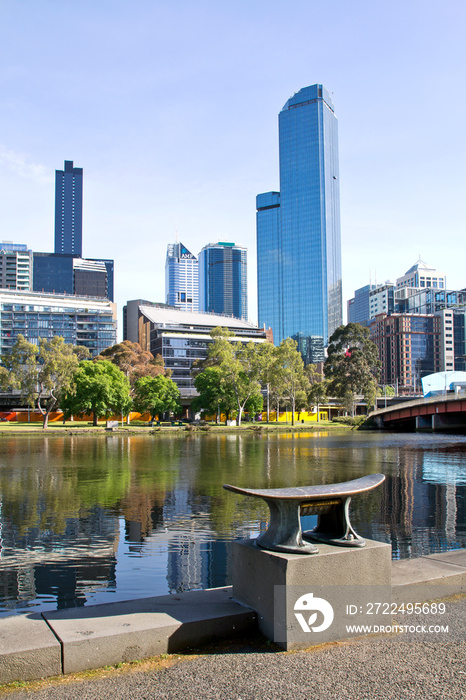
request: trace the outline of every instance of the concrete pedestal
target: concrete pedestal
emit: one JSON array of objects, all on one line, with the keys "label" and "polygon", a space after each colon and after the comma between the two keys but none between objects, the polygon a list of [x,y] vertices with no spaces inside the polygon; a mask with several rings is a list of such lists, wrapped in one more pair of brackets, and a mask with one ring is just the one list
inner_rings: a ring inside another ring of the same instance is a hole
[{"label": "concrete pedestal", "polygon": [[[319,544],[319,553],[312,555],[284,554],[262,549],[257,546],[254,539],[233,543],[233,598],[256,611],[260,630],[267,638],[274,641],[285,649],[299,649],[352,636],[359,632],[347,632],[348,625],[369,624],[387,624],[392,620],[388,614],[391,601],[391,545],[366,539],[364,548],[348,548]],[[332,609],[333,618],[330,623],[325,611]],[[377,607],[376,603],[384,604]]]}]

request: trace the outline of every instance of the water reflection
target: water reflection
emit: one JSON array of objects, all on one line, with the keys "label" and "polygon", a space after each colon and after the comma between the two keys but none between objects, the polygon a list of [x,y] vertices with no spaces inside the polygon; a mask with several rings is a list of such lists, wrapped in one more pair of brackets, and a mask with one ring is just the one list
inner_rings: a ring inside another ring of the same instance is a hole
[{"label": "water reflection", "polygon": [[[231,581],[230,543],[233,538],[254,537],[264,528],[268,509],[259,501],[238,496],[221,489],[225,482],[258,488],[338,482],[381,471],[388,477],[382,487],[352,502],[351,519],[357,533],[392,544],[394,558],[413,557],[466,545],[465,512],[466,468],[466,442],[462,436],[319,433],[190,435],[130,437],[3,438],[0,465],[0,610],[49,609],[224,585]],[[312,527],[310,519],[303,526]]]}]

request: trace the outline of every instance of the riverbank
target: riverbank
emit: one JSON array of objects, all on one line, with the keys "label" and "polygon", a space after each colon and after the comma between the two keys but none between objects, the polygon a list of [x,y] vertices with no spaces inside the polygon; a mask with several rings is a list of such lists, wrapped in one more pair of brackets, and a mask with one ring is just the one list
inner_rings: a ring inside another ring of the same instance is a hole
[{"label": "riverbank", "polygon": [[244,423],[240,426],[232,425],[228,426],[208,423],[204,425],[198,425],[192,424],[151,426],[146,423],[136,422],[129,425],[119,423],[118,427],[107,429],[104,421],[95,427],[90,423],[69,421],[64,424],[51,423],[45,430],[40,423],[0,423],[0,437],[12,437],[28,435],[54,436],[75,435],[101,435],[105,436],[114,435],[152,435],[160,433],[172,434],[177,433],[191,434],[214,433],[226,433],[230,434],[235,432],[250,433],[281,432],[313,432],[325,430],[352,430],[356,426],[329,421],[306,423],[299,423],[294,425],[281,423]]}]

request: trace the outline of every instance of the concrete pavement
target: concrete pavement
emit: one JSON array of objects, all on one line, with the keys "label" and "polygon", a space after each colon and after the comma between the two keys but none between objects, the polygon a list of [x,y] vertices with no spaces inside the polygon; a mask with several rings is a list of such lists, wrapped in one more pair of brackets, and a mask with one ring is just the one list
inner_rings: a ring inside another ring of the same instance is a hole
[{"label": "concrete pavement", "polygon": [[[371,636],[295,652],[282,651],[253,636],[238,641],[222,642],[201,652],[181,653],[166,660],[168,667],[152,664],[125,672],[113,671],[109,677],[47,685],[41,689],[15,692],[12,697],[18,700],[177,700],[348,700],[418,700],[423,697],[432,700],[459,700],[465,697],[466,673],[466,598],[448,604],[444,621],[449,627],[449,635],[404,634]],[[425,621],[424,615],[411,618],[416,626]]]},{"label": "concrete pavement", "polygon": [[[161,654],[169,654],[191,647],[198,647],[214,639],[229,638],[248,631],[255,635],[255,612],[233,601],[231,587],[202,591],[194,591],[176,596],[167,596],[51,612],[42,615],[14,616],[0,620],[0,683],[18,680],[27,680],[105,666]],[[466,550],[457,550],[406,561],[392,562],[392,599],[396,602],[419,602],[457,593],[466,593]],[[362,673],[357,655],[368,655],[372,642],[361,641],[358,652],[352,644],[343,647],[356,664],[353,673]],[[377,645],[382,656],[389,647],[392,655],[409,642],[408,635],[392,643],[386,636],[378,640]],[[435,646],[442,657],[448,648],[448,658],[457,658],[449,637],[438,640]],[[466,605],[458,602],[455,606],[460,612],[461,629],[456,629],[461,650],[464,641]],[[279,661],[273,663],[266,653],[267,663],[280,680]],[[414,640],[416,649],[433,643],[430,636],[424,641]],[[326,660],[329,653],[338,655],[337,651],[323,651],[319,646],[321,658]],[[194,670],[201,661],[193,660],[188,663]],[[424,665],[413,650],[416,664]],[[400,650],[399,664],[404,667],[403,654]],[[241,654],[234,657],[241,668]],[[226,663],[220,653],[218,664]],[[322,683],[330,692],[327,680]],[[172,694],[156,697],[178,697]],[[245,656],[252,660],[249,649]]]}]

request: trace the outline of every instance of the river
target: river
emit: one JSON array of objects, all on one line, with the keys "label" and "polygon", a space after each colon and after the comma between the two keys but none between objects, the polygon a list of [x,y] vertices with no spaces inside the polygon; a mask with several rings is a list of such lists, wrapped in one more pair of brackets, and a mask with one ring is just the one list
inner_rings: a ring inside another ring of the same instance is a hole
[{"label": "river", "polygon": [[[0,443],[0,615],[51,610],[230,584],[231,578],[231,541],[237,538],[254,537],[266,527],[267,506],[261,501],[240,496],[223,490],[223,483],[268,488],[340,482],[381,471],[387,479],[377,490],[354,499],[350,507],[352,525],[360,535],[392,544],[392,558],[409,558],[466,546],[466,440],[465,436],[323,430],[319,432],[189,434],[130,436],[3,437]],[[315,516],[303,519],[306,530],[315,525]]]}]

